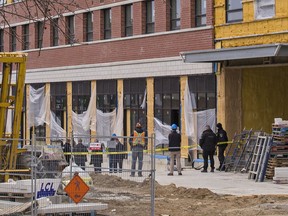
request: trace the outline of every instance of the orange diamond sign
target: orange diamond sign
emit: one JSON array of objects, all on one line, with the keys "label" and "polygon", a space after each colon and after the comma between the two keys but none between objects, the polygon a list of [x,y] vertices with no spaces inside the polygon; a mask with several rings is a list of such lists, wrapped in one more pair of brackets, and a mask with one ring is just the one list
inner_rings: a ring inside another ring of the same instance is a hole
[{"label": "orange diamond sign", "polygon": [[69,183],[65,188],[64,190],[67,194],[76,204],[80,202],[85,195],[89,190],[89,187],[82,179],[78,174],[79,173],[75,173],[74,176]]}]

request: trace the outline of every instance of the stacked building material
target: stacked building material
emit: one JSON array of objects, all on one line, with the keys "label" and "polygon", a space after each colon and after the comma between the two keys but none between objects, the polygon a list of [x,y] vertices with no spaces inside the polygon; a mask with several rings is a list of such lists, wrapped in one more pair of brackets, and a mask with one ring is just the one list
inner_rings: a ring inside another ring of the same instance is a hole
[{"label": "stacked building material", "polygon": [[[283,121],[276,124],[272,124],[273,144],[270,154],[270,160],[269,160],[267,169],[266,174],[266,178],[268,179],[272,179],[273,177],[274,183],[288,183],[288,123],[287,121]],[[277,172],[275,171],[278,170]]]}]

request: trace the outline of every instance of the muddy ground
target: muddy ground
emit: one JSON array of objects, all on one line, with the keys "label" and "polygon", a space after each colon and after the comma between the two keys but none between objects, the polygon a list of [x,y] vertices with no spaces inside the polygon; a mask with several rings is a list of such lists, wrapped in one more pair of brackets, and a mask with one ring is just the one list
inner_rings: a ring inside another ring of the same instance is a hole
[{"label": "muddy ground", "polygon": [[[216,194],[207,189],[194,189],[181,187],[177,187],[173,184],[165,186],[161,186],[156,181],[155,186],[155,215],[162,216],[203,216],[207,215],[212,216],[231,216],[278,215],[288,215],[288,195],[265,195],[243,196],[221,195]],[[128,180],[124,180],[120,177],[101,174],[91,174],[94,185],[85,197],[86,201],[91,202],[100,202],[108,204],[108,209],[96,213],[101,215],[136,216],[149,216],[151,212],[150,182],[149,178],[140,183]]]}]

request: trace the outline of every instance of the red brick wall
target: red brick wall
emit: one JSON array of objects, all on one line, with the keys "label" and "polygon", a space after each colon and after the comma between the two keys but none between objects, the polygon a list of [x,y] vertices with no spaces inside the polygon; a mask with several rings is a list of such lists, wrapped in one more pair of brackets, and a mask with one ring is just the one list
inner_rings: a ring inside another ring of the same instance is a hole
[{"label": "red brick wall", "polygon": [[[158,58],[174,56],[178,56],[180,52],[213,48],[213,29],[207,30],[184,32],[155,36],[140,38],[130,38],[125,40],[113,41],[104,41],[100,43],[93,43],[88,45],[81,43],[84,41],[83,32],[83,14],[75,14],[75,33],[77,41],[79,41],[81,45],[46,50],[42,50],[40,56],[38,51],[29,52],[28,68],[38,68],[53,67],[71,65],[78,65],[122,61],[152,58]],[[155,0],[155,33],[170,31],[170,1]],[[133,35],[140,35],[145,33],[146,1],[133,3]],[[194,0],[181,0],[181,29],[188,29],[195,26],[195,11]],[[112,7],[112,39],[123,37],[125,28],[124,23],[124,5]],[[103,19],[104,17],[103,10],[97,10],[93,12],[93,19],[94,40],[98,41],[103,39],[104,33],[103,29],[104,25]],[[105,0],[103,4],[98,1],[93,1],[79,0],[78,10],[86,8],[86,3],[92,7],[112,3],[121,2],[121,0]],[[62,30],[59,30],[59,45],[65,45],[65,18],[59,18],[59,24]],[[213,24],[213,0],[207,0],[207,25]],[[45,34],[43,43],[44,47],[50,47],[50,22],[46,22]],[[34,24],[30,24],[30,49],[35,48],[35,39]],[[5,51],[9,51],[9,35],[5,34],[4,42],[5,46]],[[14,17],[11,20],[11,24],[15,21],[19,22],[25,21]],[[18,35],[22,35],[21,26],[17,26],[17,31]],[[17,44],[18,50],[23,49],[19,40]],[[18,14],[22,14],[21,9]]]}]

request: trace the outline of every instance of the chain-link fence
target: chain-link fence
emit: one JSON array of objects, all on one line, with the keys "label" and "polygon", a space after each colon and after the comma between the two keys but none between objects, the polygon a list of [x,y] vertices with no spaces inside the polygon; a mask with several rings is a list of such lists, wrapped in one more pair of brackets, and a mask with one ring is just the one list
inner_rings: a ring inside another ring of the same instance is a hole
[{"label": "chain-link fence", "polygon": [[[150,206],[142,215],[154,215],[155,189],[155,140],[154,136],[137,138],[133,137],[120,137],[116,136],[106,137],[79,137],[81,136],[51,140],[46,137],[35,137],[30,140],[18,140],[6,139],[0,140],[1,148],[0,154],[1,158],[0,182],[0,215],[73,215],[94,215],[110,207],[108,203],[126,200],[138,200]],[[80,176],[80,181],[72,181]],[[50,140],[50,144],[46,144],[45,140]],[[85,185],[88,185],[88,191],[85,191]]]}]

